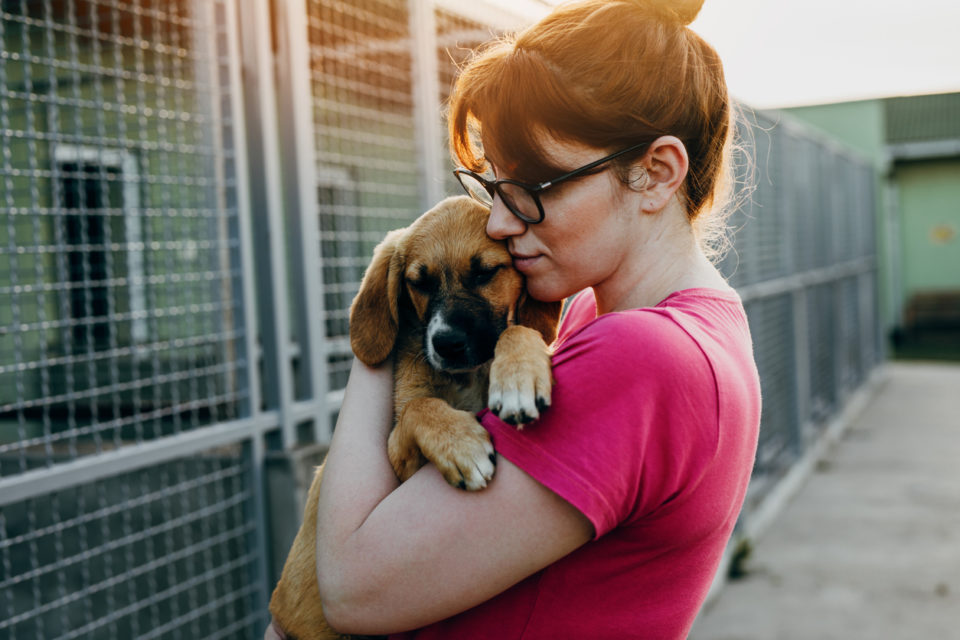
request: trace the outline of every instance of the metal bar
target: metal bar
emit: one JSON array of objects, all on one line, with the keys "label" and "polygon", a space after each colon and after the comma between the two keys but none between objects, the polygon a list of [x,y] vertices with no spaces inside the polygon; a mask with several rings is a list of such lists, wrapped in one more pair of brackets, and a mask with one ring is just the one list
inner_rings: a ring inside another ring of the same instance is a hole
[{"label": "metal bar", "polygon": [[901,231],[900,190],[896,182],[889,180],[885,187],[885,199],[886,206],[883,212],[883,223],[887,257],[884,262],[887,270],[886,276],[887,306],[888,319],[893,326],[883,328],[888,329],[902,326],[905,289],[902,279],[903,269],[903,237]]},{"label": "metal bar", "polygon": [[412,43],[412,68],[414,111],[416,131],[417,153],[421,168],[420,178],[421,198],[421,208],[426,211],[444,196],[443,159],[441,155],[443,136],[441,128],[442,117],[440,111],[436,27],[434,0],[409,0],[409,26]]},{"label": "metal bar", "polygon": [[240,246],[239,265],[242,277],[234,279],[234,299],[239,297],[242,302],[242,314],[234,320],[246,335],[237,356],[246,360],[246,373],[239,390],[247,389],[249,399],[245,406],[240,408],[240,416],[250,416],[260,411],[262,404],[259,359],[253,355],[258,353],[256,322],[257,317],[252,230],[251,224],[252,212],[249,192],[243,186],[251,183],[249,171],[246,120],[242,90],[238,18],[234,2],[223,3],[226,23],[229,86],[234,88],[229,97],[233,119],[232,136],[237,160],[234,164],[236,183],[234,191],[238,222],[236,231]]},{"label": "metal bar", "polygon": [[[276,75],[281,146],[289,248],[292,262],[291,283],[295,301],[294,318],[300,354],[299,372],[307,397],[322,400],[328,389],[323,316],[324,310],[317,200],[315,142],[310,75],[310,51],[306,24],[307,7],[304,0],[283,0],[276,3],[277,60]],[[314,417],[314,441],[328,442],[332,434],[329,412],[321,410]],[[291,440],[286,441],[288,447],[295,443]]]},{"label": "metal bar", "polygon": [[810,335],[808,309],[808,292],[806,288],[794,289],[791,299],[794,321],[794,332],[792,338],[794,345],[794,387],[793,392],[796,398],[794,419],[795,431],[792,443],[795,453],[801,454],[806,445],[807,424],[810,420],[811,380],[811,364]]},{"label": "metal bar", "polygon": [[295,441],[295,426],[289,418],[289,411],[293,398],[293,381],[289,354],[290,344],[288,284],[283,224],[283,201],[276,105],[276,90],[273,79],[273,62],[270,26],[271,20],[268,4],[254,0],[242,0],[238,14],[243,45],[241,52],[244,71],[244,84],[250,200],[254,230],[254,248],[260,267],[256,270],[260,336],[263,352],[264,403],[268,409],[278,408],[284,445],[290,447]]},{"label": "metal bar", "polygon": [[95,456],[88,456],[54,466],[29,471],[0,480],[0,506],[6,505],[67,488],[113,476],[129,471],[151,466],[212,448],[240,442],[252,438],[259,438],[267,431],[277,427],[279,416],[277,411],[268,411],[249,418],[225,422],[191,431],[185,431],[176,435],[124,447],[114,451],[106,451]]},{"label": "metal bar", "polygon": [[842,280],[835,280],[832,284],[829,292],[833,309],[831,330],[836,338],[831,356],[831,365],[834,371],[833,382],[833,395],[835,402],[835,412],[843,406],[847,389],[845,388],[846,368],[845,351],[844,318],[846,310],[843,300],[843,289],[841,285]]},{"label": "metal bar", "polygon": [[876,260],[874,256],[868,256],[826,267],[810,270],[796,274],[743,286],[738,288],[738,293],[744,302],[766,297],[783,294],[796,290],[830,282],[869,271],[875,268]]},{"label": "metal bar", "polygon": [[549,11],[549,4],[536,0],[514,0],[509,3],[494,3],[487,0],[478,0],[467,2],[460,0],[424,0],[430,4],[435,4],[437,8],[481,24],[489,25],[491,29],[508,30],[519,29],[539,19]]},{"label": "metal bar", "polygon": [[244,456],[249,459],[251,472],[249,479],[251,486],[254,529],[252,547],[258,554],[259,560],[256,564],[255,575],[251,575],[251,582],[256,585],[256,594],[264,626],[269,623],[269,613],[268,608],[272,584],[267,583],[271,574],[269,537],[270,523],[266,506],[266,481],[264,471],[265,449],[263,439],[255,436],[244,448]]}]

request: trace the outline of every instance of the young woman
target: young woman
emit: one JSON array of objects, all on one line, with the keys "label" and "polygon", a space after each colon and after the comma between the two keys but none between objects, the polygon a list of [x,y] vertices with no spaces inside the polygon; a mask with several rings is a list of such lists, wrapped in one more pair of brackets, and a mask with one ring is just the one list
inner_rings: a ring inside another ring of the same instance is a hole
[{"label": "young woman", "polygon": [[486,411],[479,416],[499,452],[496,476],[487,489],[472,493],[451,488],[430,464],[399,485],[385,455],[391,421],[391,368],[354,365],[326,466],[319,507],[317,560],[320,591],[329,623],[345,632],[415,638],[685,638],[706,595],[743,502],[753,463],[760,415],[759,387],[745,313],[739,300],[706,256],[721,206],[731,128],[730,107],[720,61],[712,48],[687,28],[702,3],[665,0],[588,0],[560,7],[530,29],[479,52],[460,74],[450,108],[451,149],[464,166],[456,172],[467,191],[491,206],[488,235],[506,241],[531,295],[545,301],[574,296],[555,344],[553,404],[538,421],[519,432]]}]

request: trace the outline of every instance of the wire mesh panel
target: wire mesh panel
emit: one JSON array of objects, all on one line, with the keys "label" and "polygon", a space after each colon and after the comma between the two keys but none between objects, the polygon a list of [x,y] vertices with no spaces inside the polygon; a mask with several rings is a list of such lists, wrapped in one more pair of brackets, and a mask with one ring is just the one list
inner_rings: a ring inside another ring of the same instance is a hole
[{"label": "wire mesh panel", "polygon": [[374,247],[389,229],[404,226],[419,213],[418,174],[414,121],[408,5],[407,0],[364,0],[348,3],[330,0],[312,0],[308,5],[317,167],[317,198],[319,209],[326,329],[331,389],[343,388],[352,357],[348,341],[348,311]]},{"label": "wire mesh panel", "polygon": [[788,261],[790,256],[786,246],[788,238],[788,217],[793,212],[782,204],[789,185],[803,185],[803,176],[792,175],[796,166],[789,147],[790,136],[787,132],[761,119],[757,124],[762,127],[773,127],[770,131],[757,135],[760,141],[769,141],[769,148],[756,158],[758,164],[757,187],[754,197],[753,219],[748,223],[754,228],[753,233],[754,242],[749,249],[749,283],[781,277],[788,272]]},{"label": "wire mesh panel", "polygon": [[843,279],[837,284],[839,300],[839,331],[837,347],[840,351],[839,356],[838,385],[845,392],[855,389],[862,381],[863,342],[860,338],[860,333],[870,323],[861,317],[861,302],[859,292],[862,282],[858,276]]},{"label": "wire mesh panel", "polygon": [[232,115],[224,110],[221,42],[225,28],[222,2],[46,0],[42,2],[3,0],[0,23],[0,299],[0,473],[8,475],[184,431],[236,416],[246,394],[240,381],[247,363],[240,357],[242,333],[234,287],[238,275]]},{"label": "wire mesh panel", "polygon": [[250,462],[238,446],[202,454],[4,506],[0,513],[0,638],[31,640],[125,638],[235,638],[262,635],[263,616],[255,598],[259,549],[250,542],[256,524],[253,520]]},{"label": "wire mesh panel", "polygon": [[857,171],[855,180],[856,188],[856,196],[854,202],[854,208],[856,212],[857,224],[856,233],[858,250],[857,257],[873,256],[877,254],[876,245],[877,236],[875,232],[876,221],[874,215],[876,208],[875,180],[873,171],[870,166],[860,166]]},{"label": "wire mesh panel", "polygon": [[249,446],[240,434],[215,451],[191,437],[251,414],[242,271],[238,141],[244,124],[232,107],[237,91],[232,4],[223,0],[3,0],[0,4],[0,594],[0,638],[150,638],[251,636],[263,624],[262,545],[256,544],[258,485]]},{"label": "wire mesh panel", "polygon": [[817,244],[814,235],[821,205],[820,201],[821,185],[818,167],[819,149],[813,141],[798,135],[784,135],[780,137],[778,184],[779,188],[778,207],[783,210],[786,221],[783,238],[785,252],[789,253],[790,272],[796,272],[813,268],[815,261],[813,254]]},{"label": "wire mesh panel", "polygon": [[764,400],[756,474],[774,478],[783,473],[824,425],[837,414],[845,397],[862,383],[879,359],[876,296],[874,171],[869,163],[792,121],[781,122],[768,114],[751,114],[749,123],[741,123],[741,136],[754,150],[752,179],[756,188],[730,221],[735,230],[734,247],[720,267],[743,295],[751,325]]},{"label": "wire mesh panel", "polygon": [[[470,56],[475,48],[493,39],[497,35],[494,30],[473,20],[442,9],[436,9],[438,70],[439,74],[440,102],[445,112],[459,68]],[[454,167],[452,162],[445,162],[444,187],[446,195],[460,195],[464,191],[452,173]],[[449,158],[448,144],[449,138],[446,129],[444,129],[443,147],[441,151],[442,157]]]},{"label": "wire mesh panel", "polygon": [[808,291],[806,312],[809,331],[810,388],[811,392],[810,405],[810,415],[804,417],[816,424],[821,424],[832,415],[836,407],[837,393],[837,350],[839,337],[837,333],[839,309],[837,307],[834,282],[813,287]]},{"label": "wire mesh panel", "polygon": [[783,252],[778,249],[783,235],[778,235],[784,214],[776,200],[781,188],[777,180],[777,150],[772,122],[762,116],[753,114],[738,121],[735,136],[738,143],[745,146],[745,151],[736,153],[734,164],[735,173],[734,180],[735,193],[732,198],[732,210],[727,222],[733,247],[725,253],[719,267],[732,286],[739,287],[781,275],[782,270]]},{"label": "wire mesh panel", "polygon": [[782,467],[797,451],[798,438],[797,407],[796,355],[794,351],[794,319],[791,296],[786,294],[749,301],[745,306],[751,328],[763,399],[760,438],[758,444],[756,472],[765,473]]}]

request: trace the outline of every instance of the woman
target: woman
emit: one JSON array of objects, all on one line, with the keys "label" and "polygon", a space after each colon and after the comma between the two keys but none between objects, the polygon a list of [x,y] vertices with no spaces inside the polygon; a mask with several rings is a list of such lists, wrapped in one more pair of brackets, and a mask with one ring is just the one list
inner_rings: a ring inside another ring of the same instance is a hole
[{"label": "woman", "polygon": [[555,348],[553,405],[538,422],[519,432],[486,411],[479,416],[499,451],[496,477],[487,489],[473,494],[450,488],[431,465],[399,485],[384,453],[391,417],[391,370],[355,364],[326,466],[318,517],[318,576],[329,623],[347,633],[384,634],[419,629],[397,638],[685,638],[708,590],[743,501],[754,459],[760,411],[759,387],[745,315],[739,299],[707,258],[711,224],[721,204],[730,136],[730,106],[717,53],[685,26],[696,16],[701,2],[591,0],[561,7],[526,31],[481,52],[463,69],[451,101],[451,149],[464,166],[456,172],[469,193],[491,205],[488,235],[506,241],[532,297],[554,301],[579,293],[565,316]]}]

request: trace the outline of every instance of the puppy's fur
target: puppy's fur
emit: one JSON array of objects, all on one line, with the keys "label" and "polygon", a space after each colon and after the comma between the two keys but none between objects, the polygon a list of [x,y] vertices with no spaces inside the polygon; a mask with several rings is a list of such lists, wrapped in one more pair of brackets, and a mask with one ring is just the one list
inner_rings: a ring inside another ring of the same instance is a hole
[{"label": "puppy's fur", "polygon": [[[469,490],[481,490],[493,476],[495,456],[487,433],[473,415],[487,405],[505,421],[522,426],[550,404],[551,378],[548,345],[554,340],[562,303],[542,303],[526,296],[522,277],[513,267],[505,244],[486,237],[487,210],[467,197],[447,198],[406,228],[390,232],[376,250],[350,311],[351,345],[356,356],[367,365],[378,365],[394,354],[394,426],[388,441],[388,457],[401,482],[430,460],[451,485]],[[343,637],[328,626],[323,616],[315,573],[315,534],[321,466],[311,484],[302,526],[296,537],[269,606],[276,625],[292,640],[319,640]]]}]

